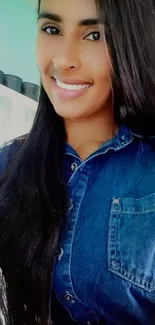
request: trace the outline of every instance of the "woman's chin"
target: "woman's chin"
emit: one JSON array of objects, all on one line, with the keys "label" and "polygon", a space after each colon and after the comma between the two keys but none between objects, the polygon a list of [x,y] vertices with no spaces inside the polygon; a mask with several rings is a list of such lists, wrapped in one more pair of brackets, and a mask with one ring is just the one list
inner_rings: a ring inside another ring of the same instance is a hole
[{"label": "woman's chin", "polygon": [[64,110],[66,111],[62,110],[56,110],[55,108],[55,111],[58,115],[64,119],[73,119],[71,120],[82,119],[84,116],[85,115],[79,112],[71,111],[67,110],[69,111]]},{"label": "woman's chin", "polygon": [[80,105],[76,103],[75,102],[75,106],[74,103],[64,103],[64,104],[56,102],[53,100],[51,100],[53,106],[56,113],[60,116],[65,119],[80,119],[88,115],[89,115],[89,108],[86,109],[86,106],[84,110],[81,109],[81,105]]}]

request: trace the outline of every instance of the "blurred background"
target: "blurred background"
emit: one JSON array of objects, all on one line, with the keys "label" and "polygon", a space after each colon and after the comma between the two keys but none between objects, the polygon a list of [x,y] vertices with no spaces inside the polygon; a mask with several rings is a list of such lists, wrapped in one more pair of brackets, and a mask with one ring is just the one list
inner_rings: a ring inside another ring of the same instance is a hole
[{"label": "blurred background", "polygon": [[36,112],[39,93],[39,74],[35,60],[35,43],[37,26],[36,22],[37,16],[37,12],[35,4],[35,0],[0,0],[0,39],[1,43],[0,52],[0,145],[16,137],[29,132]]}]

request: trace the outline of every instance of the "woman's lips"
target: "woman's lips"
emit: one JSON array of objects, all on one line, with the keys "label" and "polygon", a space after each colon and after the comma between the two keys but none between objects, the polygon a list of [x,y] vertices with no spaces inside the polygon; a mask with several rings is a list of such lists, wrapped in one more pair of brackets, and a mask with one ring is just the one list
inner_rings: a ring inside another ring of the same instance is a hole
[{"label": "woman's lips", "polygon": [[[72,90],[64,89],[58,86],[55,79],[53,78],[51,78],[52,84],[54,91],[56,91],[56,92],[60,99],[64,100],[65,99],[74,99],[79,97],[84,94],[84,93],[88,91],[88,89],[92,86],[89,84],[86,88],[77,90]],[[70,84],[73,85],[75,85],[75,84],[75,83],[71,83],[71,79],[70,81]],[[68,83],[67,82],[65,83],[69,85],[69,79],[68,81],[67,79]],[[77,82],[76,85],[79,85],[78,84]],[[82,86],[82,83],[81,84]]]}]

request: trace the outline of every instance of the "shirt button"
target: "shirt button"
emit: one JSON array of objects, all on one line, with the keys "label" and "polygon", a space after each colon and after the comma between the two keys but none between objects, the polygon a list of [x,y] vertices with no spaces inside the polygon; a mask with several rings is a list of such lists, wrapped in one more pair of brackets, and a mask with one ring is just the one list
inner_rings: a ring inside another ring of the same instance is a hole
[{"label": "shirt button", "polygon": [[119,204],[119,199],[113,199],[113,203],[117,205]]},{"label": "shirt button", "polygon": [[70,302],[74,302],[74,298],[73,295],[72,295],[68,293],[67,292],[64,296],[64,299]]},{"label": "shirt button", "polygon": [[74,171],[76,171],[78,166],[76,165],[78,164],[74,163],[71,165],[71,170]]},{"label": "shirt button", "polygon": [[60,261],[63,255],[63,248],[60,248],[60,252],[58,256],[58,260]]},{"label": "shirt button", "polygon": [[72,198],[69,202],[69,212],[73,207],[73,200]]}]

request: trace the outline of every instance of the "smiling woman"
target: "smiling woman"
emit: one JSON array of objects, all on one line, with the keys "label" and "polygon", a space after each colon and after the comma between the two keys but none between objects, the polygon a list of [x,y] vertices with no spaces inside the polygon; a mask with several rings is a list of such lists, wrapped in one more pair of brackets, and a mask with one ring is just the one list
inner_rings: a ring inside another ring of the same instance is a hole
[{"label": "smiling woman", "polygon": [[40,0],[38,4],[38,24],[36,57],[40,75],[41,89],[37,113],[30,133],[20,141],[16,139],[0,149],[0,171],[2,175],[0,182],[0,265],[5,280],[9,325],[58,325],[89,324],[126,325],[154,325],[155,313],[155,170],[155,59],[155,9],[153,0],[134,0],[130,1],[100,0]]},{"label": "smiling woman", "polygon": [[[37,59],[37,61],[41,74],[42,83],[51,102],[52,102],[57,113],[66,120],[74,118],[88,117],[93,114],[97,118],[100,114],[106,116],[111,120],[112,113],[111,80],[111,65],[104,36],[104,25],[99,19],[97,13],[96,5],[94,1],[84,1],[79,3],[75,0],[70,7],[64,5],[64,10],[63,12],[61,2],[52,1],[52,3],[46,0],[41,2],[40,11],[38,17]],[[45,47],[49,49],[46,53],[44,50]]]}]

